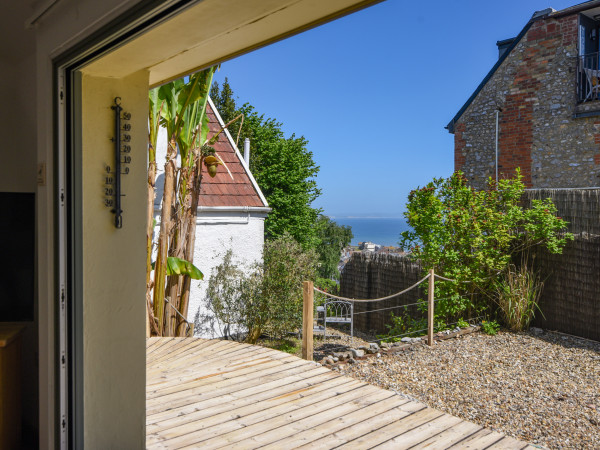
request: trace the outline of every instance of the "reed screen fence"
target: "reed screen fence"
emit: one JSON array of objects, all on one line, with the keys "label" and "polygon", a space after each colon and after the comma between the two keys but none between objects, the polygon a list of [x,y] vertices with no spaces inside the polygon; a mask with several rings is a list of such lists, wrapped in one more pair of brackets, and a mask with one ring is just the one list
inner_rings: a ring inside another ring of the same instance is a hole
[{"label": "reed screen fence", "polygon": [[[539,271],[544,283],[540,304],[543,315],[537,313],[533,325],[546,329],[558,331],[600,341],[600,188],[580,189],[532,189],[525,192],[522,205],[527,206],[535,199],[551,198],[557,207],[558,215],[568,222],[568,231],[574,235],[574,240],[568,243],[561,254],[555,255],[541,249],[533,253],[533,268]],[[352,298],[369,298],[382,297],[404,289],[423,277],[424,270],[419,263],[405,256],[384,254],[355,253],[345,265],[340,278],[340,296]],[[354,330],[370,333],[385,333],[390,322],[389,311],[373,311],[385,307],[395,307],[414,303],[427,296],[423,289],[415,289],[405,296],[387,300],[382,304],[362,303],[355,305],[355,312],[368,311],[374,312],[355,316]],[[414,306],[409,306],[410,313],[416,313]]]}]

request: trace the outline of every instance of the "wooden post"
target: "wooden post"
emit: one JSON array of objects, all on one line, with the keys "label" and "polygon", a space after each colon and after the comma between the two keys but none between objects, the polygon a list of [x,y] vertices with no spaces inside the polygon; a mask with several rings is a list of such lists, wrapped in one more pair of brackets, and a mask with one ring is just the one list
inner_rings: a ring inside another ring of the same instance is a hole
[{"label": "wooden post", "polygon": [[434,269],[430,269],[429,272],[428,297],[428,345],[431,346],[433,345],[434,319],[434,283],[435,285]]},{"label": "wooden post", "polygon": [[313,360],[313,312],[314,294],[313,281],[305,281],[303,284],[303,314],[302,337],[302,358],[311,361]]}]

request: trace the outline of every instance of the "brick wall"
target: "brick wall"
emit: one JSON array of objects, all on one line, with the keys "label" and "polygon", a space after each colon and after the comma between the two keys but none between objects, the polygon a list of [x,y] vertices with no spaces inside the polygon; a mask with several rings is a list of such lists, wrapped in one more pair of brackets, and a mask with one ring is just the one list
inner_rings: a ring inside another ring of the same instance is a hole
[{"label": "brick wall", "polygon": [[455,124],[455,169],[462,170],[475,187],[484,187],[487,178],[495,175],[496,111],[501,108],[499,115],[499,176],[513,176],[515,168],[520,167],[527,186],[536,188],[557,187],[587,187],[600,185],[600,120],[596,117],[573,119],[573,113],[581,110],[600,109],[600,101],[577,106],[577,45],[578,15],[572,15],[556,19],[548,18],[533,23],[525,35],[503,62]]},{"label": "brick wall", "polygon": [[466,160],[465,156],[466,152],[466,142],[463,137],[463,133],[466,127],[464,123],[459,123],[455,128],[455,156],[454,160],[455,170],[462,170],[465,164]]}]

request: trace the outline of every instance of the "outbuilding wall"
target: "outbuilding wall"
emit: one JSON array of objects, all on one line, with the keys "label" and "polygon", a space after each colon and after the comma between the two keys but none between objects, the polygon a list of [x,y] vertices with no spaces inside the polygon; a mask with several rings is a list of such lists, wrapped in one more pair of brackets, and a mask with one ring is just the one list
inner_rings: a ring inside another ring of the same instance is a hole
[{"label": "outbuilding wall", "polygon": [[[188,314],[188,320],[193,322],[198,314],[199,318],[212,316],[206,306],[206,293],[210,276],[213,274],[215,268],[222,263],[226,252],[231,249],[233,262],[248,272],[256,262],[262,261],[262,256],[264,240],[264,223],[265,215],[257,215],[250,213],[216,213],[200,213],[197,222],[194,256],[194,264],[204,273],[204,281],[192,281]],[[211,338],[221,336],[220,328],[216,322],[210,320],[205,322],[198,319],[194,335],[206,338]]]}]

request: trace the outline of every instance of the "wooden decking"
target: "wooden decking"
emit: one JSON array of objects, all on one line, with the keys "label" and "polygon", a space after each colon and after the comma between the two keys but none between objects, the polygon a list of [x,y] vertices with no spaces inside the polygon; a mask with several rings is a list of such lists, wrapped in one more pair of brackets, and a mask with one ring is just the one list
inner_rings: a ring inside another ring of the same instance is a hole
[{"label": "wooden decking", "polygon": [[315,364],[284,353],[260,347],[226,341],[188,338],[152,338],[147,340],[147,448],[214,448],[245,449],[263,447],[276,449],[305,448],[416,448],[439,449],[455,448],[482,449],[512,449],[535,448],[524,443],[406,399],[394,393],[338,374]]}]

